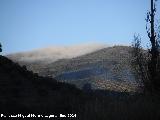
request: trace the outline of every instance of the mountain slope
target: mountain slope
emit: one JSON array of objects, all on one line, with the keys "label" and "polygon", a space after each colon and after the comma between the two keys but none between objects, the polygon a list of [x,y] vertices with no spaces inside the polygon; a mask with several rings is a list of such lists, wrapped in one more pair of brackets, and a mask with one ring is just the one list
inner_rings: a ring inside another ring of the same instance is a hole
[{"label": "mountain slope", "polygon": [[[48,66],[52,66],[48,68],[48,75],[52,75],[52,73],[57,74],[55,78],[66,82],[73,83],[82,88],[86,83],[90,83],[93,89],[108,89],[118,91],[134,91],[137,87],[134,74],[131,67],[131,47],[123,46],[113,46],[115,47],[110,47],[102,49],[92,53],[74,58],[70,60],[60,60],[52,64],[48,65]],[[47,73],[43,73],[41,74],[46,74],[47,76]],[[54,68],[56,69],[52,69],[52,67]]]},{"label": "mountain slope", "polygon": [[[111,89],[111,90],[115,89],[115,91],[135,91],[136,87],[136,83],[134,75],[131,68],[131,47],[123,46],[115,46],[113,47],[109,47],[98,50],[94,52],[90,53],[70,59],[61,59],[54,62],[51,62],[46,64],[45,60],[39,61],[28,62],[24,60],[18,62],[22,65],[26,65],[29,70],[32,70],[42,76],[48,76],[54,78],[58,80],[63,81],[74,84],[78,87],[82,89],[85,84],[89,83],[93,89]],[[15,59],[13,54],[12,57],[8,56],[12,59]],[[18,61],[18,59],[15,60]],[[76,50],[75,53],[76,55]]]}]

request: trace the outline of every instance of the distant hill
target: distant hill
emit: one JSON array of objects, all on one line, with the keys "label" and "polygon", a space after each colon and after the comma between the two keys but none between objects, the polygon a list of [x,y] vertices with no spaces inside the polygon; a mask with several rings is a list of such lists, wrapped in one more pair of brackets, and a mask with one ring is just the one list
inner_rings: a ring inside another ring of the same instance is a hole
[{"label": "distant hill", "polygon": [[[119,91],[134,91],[137,89],[137,85],[135,80],[135,76],[131,68],[131,49],[133,48],[126,46],[114,46],[112,47],[102,48],[99,50],[72,58],[64,59],[60,59],[56,61],[51,62],[51,60],[47,64],[47,59],[43,59],[40,61],[35,60],[33,61],[28,61],[24,59],[22,61],[21,56],[28,57],[28,59],[31,59],[29,55],[25,56],[25,54],[21,53],[21,55],[17,54],[13,54],[6,57],[8,57],[15,61],[16,61],[22,65],[26,65],[28,69],[33,71],[33,72],[37,73],[41,76],[48,76],[64,82],[75,84],[77,87],[82,88],[86,84],[90,84],[93,89],[105,89]],[[75,55],[78,51],[74,51]],[[49,55],[52,56],[52,54]]]},{"label": "distant hill", "polygon": [[31,61],[31,63],[36,61],[41,62],[48,64],[56,61],[60,59],[68,59],[83,55],[96,51],[103,48],[107,47],[107,45],[103,44],[89,43],[84,44],[63,46],[52,46],[44,48],[36,49],[31,51],[21,52],[13,54],[7,55],[10,58],[15,61],[22,62],[24,61],[30,63]]}]

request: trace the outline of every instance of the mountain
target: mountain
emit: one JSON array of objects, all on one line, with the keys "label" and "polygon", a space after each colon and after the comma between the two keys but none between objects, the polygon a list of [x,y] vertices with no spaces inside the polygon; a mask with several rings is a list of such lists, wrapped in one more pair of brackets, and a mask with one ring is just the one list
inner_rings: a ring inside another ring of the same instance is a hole
[{"label": "mountain", "polygon": [[8,55],[6,55],[10,58],[12,58],[12,60],[20,62],[22,61],[29,62],[27,63],[31,62],[31,63],[36,61],[46,63],[46,64],[54,62],[60,59],[68,59],[83,55],[89,53],[93,52],[106,47],[108,45],[96,43],[87,43],[85,44],[74,45],[66,46],[54,46],[38,49],[30,51],[17,53]]},{"label": "mountain", "polygon": [[[26,53],[14,54],[6,56],[22,65],[26,65],[27,69],[31,70],[36,73],[37,73],[41,76],[46,76],[54,78],[60,81],[66,82],[68,83],[75,84],[77,87],[82,88],[87,84],[90,84],[91,89],[105,89],[119,91],[135,91],[137,88],[137,84],[136,82],[134,73],[131,67],[131,52],[132,48],[127,46],[115,46],[111,47],[108,47],[99,49],[95,51],[74,57],[73,56],[69,58],[57,59],[57,61],[48,58],[44,59],[40,59],[36,56],[35,52],[31,52],[26,55]],[[54,54],[47,53],[50,58],[55,55]],[[74,50],[76,51],[71,51],[75,54],[81,52]],[[39,53],[43,54],[43,50],[38,52]],[[32,58],[32,62],[27,60]],[[36,58],[38,59],[33,60],[32,57]],[[26,59],[22,59],[24,58],[28,58]]]}]

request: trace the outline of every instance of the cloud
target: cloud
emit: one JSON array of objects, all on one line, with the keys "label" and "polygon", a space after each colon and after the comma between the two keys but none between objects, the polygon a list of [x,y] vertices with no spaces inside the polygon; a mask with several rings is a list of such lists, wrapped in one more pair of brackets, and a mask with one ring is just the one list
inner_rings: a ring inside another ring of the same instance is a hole
[{"label": "cloud", "polygon": [[76,57],[90,53],[100,49],[108,47],[109,46],[105,44],[95,43],[85,43],[87,44],[82,44],[66,46],[52,46],[35,50],[31,50],[33,51],[19,53],[8,55],[8,57],[17,61],[33,62],[36,61],[43,61],[47,63],[53,62],[58,60],[59,59],[67,59]]}]

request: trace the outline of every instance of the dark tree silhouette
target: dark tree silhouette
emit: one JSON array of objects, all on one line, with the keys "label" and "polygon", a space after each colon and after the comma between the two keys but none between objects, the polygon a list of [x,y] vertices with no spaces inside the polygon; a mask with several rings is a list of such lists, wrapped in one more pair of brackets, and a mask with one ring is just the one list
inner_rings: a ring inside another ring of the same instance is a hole
[{"label": "dark tree silhouette", "polygon": [[155,5],[156,7],[155,2],[158,0],[153,1],[155,0],[151,0],[151,8],[150,12],[147,13],[147,20],[146,18],[147,22],[151,23],[150,24],[150,28],[147,29],[148,36],[150,40],[151,44],[151,49],[149,49],[149,53],[151,54],[151,59],[148,64],[148,70],[149,68],[151,82],[154,88],[157,89],[160,87],[160,81],[157,79],[156,78],[158,74],[158,66],[159,52],[158,47],[159,49],[159,45],[157,37],[158,33],[156,33],[155,28],[155,17],[156,9]]},{"label": "dark tree silhouette", "polygon": [[0,42],[0,52],[2,52],[2,46]]},{"label": "dark tree silhouette", "polygon": [[146,90],[152,93],[156,91],[160,91],[160,82],[159,78],[160,70],[160,66],[159,45],[160,32],[155,30],[156,28],[155,22],[156,8],[156,1],[158,0],[151,0],[151,9],[147,14],[146,22],[147,22],[146,28],[147,32],[151,45],[151,47],[146,51],[142,50],[141,43],[141,39],[139,36],[135,36],[134,38],[134,42],[132,46],[133,46],[133,52],[134,62],[133,60],[135,70],[138,72],[138,75],[142,84],[143,84],[143,90],[146,91]]}]

